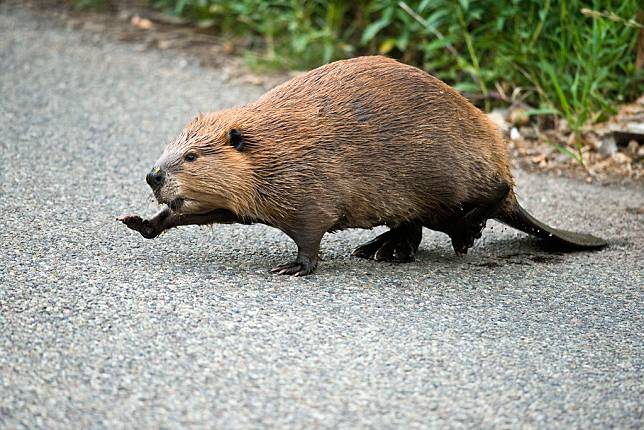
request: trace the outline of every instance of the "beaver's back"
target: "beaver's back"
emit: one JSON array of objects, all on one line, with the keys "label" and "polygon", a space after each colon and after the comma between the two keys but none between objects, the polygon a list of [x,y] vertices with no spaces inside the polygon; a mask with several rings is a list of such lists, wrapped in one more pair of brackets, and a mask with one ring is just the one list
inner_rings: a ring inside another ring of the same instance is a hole
[{"label": "beaver's back", "polygon": [[512,185],[506,148],[498,133],[483,114],[453,89],[425,72],[383,57],[362,57],[356,59],[337,62],[321,67],[277,87],[244,109],[242,127],[248,130],[251,139],[261,143],[255,153],[258,178],[265,177],[265,186],[277,190],[288,190],[289,207],[296,208],[309,203],[313,195],[320,211],[335,213],[341,220],[337,227],[366,226],[382,223],[394,223],[432,213],[446,214],[465,202],[474,200],[496,186],[501,179]]}]

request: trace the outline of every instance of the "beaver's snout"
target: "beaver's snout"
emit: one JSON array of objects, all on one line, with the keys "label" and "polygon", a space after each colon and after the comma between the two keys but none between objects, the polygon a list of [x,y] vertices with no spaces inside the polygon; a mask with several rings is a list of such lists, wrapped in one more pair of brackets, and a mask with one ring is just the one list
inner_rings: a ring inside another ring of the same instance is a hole
[{"label": "beaver's snout", "polygon": [[154,167],[146,176],[146,181],[155,193],[164,183],[166,175],[164,170],[159,167]]}]

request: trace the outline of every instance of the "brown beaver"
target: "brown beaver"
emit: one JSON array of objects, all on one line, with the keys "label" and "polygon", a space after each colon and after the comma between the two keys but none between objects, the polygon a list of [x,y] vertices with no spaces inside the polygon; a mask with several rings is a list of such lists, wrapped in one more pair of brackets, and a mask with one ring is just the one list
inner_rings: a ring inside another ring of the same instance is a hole
[{"label": "brown beaver", "polygon": [[555,229],[533,218],[517,202],[504,139],[484,114],[452,88],[422,70],[376,55],[335,62],[316,69],[274,88],[255,102],[241,107],[197,116],[166,149],[146,179],[160,203],[168,205],[148,221],[132,214],[118,219],[147,238],[153,238],[165,230],[179,225],[223,223],[262,223],[283,230],[298,246],[297,259],[271,269],[278,274],[308,275],[317,267],[320,242],[324,234],[348,228],[369,228],[385,224],[391,229],[353,251],[353,256],[405,263],[414,259],[424,227],[449,234],[456,253],[467,253],[490,217],[555,244],[557,248],[602,248],[607,242],[594,236]]}]

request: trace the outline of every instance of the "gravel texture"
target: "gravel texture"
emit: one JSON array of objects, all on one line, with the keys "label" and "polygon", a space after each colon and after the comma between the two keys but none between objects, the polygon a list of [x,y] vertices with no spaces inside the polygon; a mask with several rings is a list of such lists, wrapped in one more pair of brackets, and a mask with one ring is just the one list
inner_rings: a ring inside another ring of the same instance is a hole
[{"label": "gravel texture", "polygon": [[491,223],[469,256],[456,258],[445,235],[425,230],[418,261],[404,266],[350,259],[351,248],[382,231],[347,231],[325,237],[322,262],[315,275],[302,279],[270,275],[268,268],[291,258],[296,248],[282,233],[264,226],[183,227],[148,241],[113,220],[118,215],[134,211],[148,216],[156,209],[143,177],[164,146],[195,113],[241,104],[260,95],[259,88],[231,83],[217,70],[205,69],[176,53],[144,50],[137,44],[119,44],[99,35],[74,30],[15,6],[0,2],[0,428],[404,428],[439,427],[642,428],[643,407],[643,219],[636,209],[644,206],[643,190],[621,186],[600,187],[558,178],[517,173],[521,199],[537,216],[562,227],[591,231],[610,240],[610,248],[595,253],[548,254],[522,233]]}]

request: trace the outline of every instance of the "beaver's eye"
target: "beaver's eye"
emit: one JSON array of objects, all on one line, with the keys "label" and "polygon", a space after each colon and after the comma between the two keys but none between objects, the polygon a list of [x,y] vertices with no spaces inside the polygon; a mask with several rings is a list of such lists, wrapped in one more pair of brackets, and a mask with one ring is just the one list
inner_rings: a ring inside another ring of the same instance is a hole
[{"label": "beaver's eye", "polygon": [[232,146],[239,151],[242,151],[243,149],[244,144],[244,140],[239,130],[235,129],[231,129],[229,132],[229,141]]},{"label": "beaver's eye", "polygon": [[197,155],[195,153],[189,152],[191,153],[187,153],[184,157],[185,161],[192,162],[196,160],[197,159]]}]

